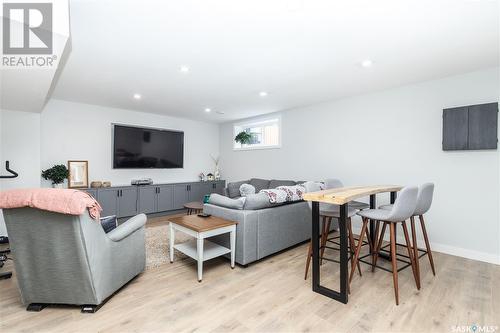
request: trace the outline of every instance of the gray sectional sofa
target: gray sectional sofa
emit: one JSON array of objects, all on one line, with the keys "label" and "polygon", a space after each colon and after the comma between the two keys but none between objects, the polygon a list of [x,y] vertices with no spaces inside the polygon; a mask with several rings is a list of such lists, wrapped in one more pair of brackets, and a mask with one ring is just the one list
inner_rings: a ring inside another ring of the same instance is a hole
[{"label": "gray sectional sofa", "polygon": [[[204,212],[219,217],[238,222],[236,240],[236,262],[242,265],[246,265],[309,239],[311,230],[311,213],[307,202],[298,202],[283,204],[270,204],[266,194],[257,194],[248,196],[245,200],[238,201],[240,186],[245,183],[253,185],[256,189],[256,193],[263,189],[273,188],[284,185],[290,186],[302,183],[289,180],[269,180],[253,178],[249,180],[232,183],[228,183],[224,192],[228,200],[217,200],[215,205],[212,199],[204,207]],[[229,235],[220,235],[210,240],[225,246],[229,246]]]}]

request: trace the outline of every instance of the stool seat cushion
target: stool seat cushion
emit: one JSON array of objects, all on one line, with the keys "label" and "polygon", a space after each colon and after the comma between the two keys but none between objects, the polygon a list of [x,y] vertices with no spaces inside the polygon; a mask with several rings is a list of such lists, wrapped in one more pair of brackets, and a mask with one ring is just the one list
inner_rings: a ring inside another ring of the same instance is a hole
[{"label": "stool seat cushion", "polygon": [[[325,210],[320,204],[320,216],[325,216],[335,218],[340,218],[340,210],[339,206],[333,205],[327,205],[330,206],[334,206],[332,207],[327,207]],[[347,217],[351,217],[355,215],[356,215],[357,210],[348,208],[350,209],[348,209]]]},{"label": "stool seat cushion", "polygon": [[348,207],[351,208],[359,210],[366,209],[370,207],[370,205],[366,203],[357,201],[352,201],[348,203]]},{"label": "stool seat cushion", "polygon": [[379,206],[379,209],[387,210],[391,211],[393,208],[393,204],[387,204],[389,205],[385,205]]},{"label": "stool seat cushion", "polygon": [[[375,220],[391,222],[394,222],[390,220],[391,211],[390,210],[378,209],[367,209],[369,210],[364,210],[357,212],[357,215],[371,219]],[[396,222],[401,222],[399,221],[393,221]]]}]

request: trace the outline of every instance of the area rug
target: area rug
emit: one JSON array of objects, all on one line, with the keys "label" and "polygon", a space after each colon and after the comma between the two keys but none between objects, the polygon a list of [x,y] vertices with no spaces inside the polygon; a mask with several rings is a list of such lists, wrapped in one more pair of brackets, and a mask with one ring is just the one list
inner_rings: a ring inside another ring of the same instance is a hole
[{"label": "area rug", "polygon": [[[169,255],[169,225],[159,225],[161,226],[146,227],[145,233],[146,235],[146,270],[157,268],[170,262]],[[180,232],[175,232],[175,243],[177,244],[185,242],[191,239],[191,237]],[[187,256],[175,249],[174,252],[174,261],[187,259]]]}]

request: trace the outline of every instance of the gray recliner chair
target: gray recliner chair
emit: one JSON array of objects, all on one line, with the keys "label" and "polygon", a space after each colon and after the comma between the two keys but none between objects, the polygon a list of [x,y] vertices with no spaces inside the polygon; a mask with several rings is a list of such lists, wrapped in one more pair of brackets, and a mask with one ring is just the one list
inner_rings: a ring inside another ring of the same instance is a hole
[{"label": "gray recliner chair", "polygon": [[82,312],[95,312],[110,296],[145,269],[145,224],[147,219],[144,214],[137,215],[106,234],[99,223],[92,219],[87,212],[79,216],[61,214],[30,208],[3,209],[16,271],[16,274],[23,304],[28,305],[27,311],[39,311],[49,304],[66,304],[82,306]]}]

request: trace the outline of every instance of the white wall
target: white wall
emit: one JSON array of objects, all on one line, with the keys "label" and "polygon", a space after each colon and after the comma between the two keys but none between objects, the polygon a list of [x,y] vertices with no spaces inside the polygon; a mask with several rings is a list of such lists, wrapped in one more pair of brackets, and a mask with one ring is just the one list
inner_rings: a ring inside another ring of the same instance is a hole
[{"label": "white wall", "polygon": [[1,172],[4,174],[5,160],[10,160],[10,167],[20,175],[16,178],[10,179],[4,179],[1,181],[3,189],[17,188],[40,187],[40,114],[36,113],[6,110],[2,110],[1,143],[2,151]]},{"label": "white wall", "polygon": [[[0,189],[40,187],[40,113],[33,113],[5,110],[1,110],[0,135],[0,149],[1,153],[0,160],[0,174],[7,174],[5,170],[5,161],[9,159],[11,168],[19,174],[18,178],[8,179],[2,179],[0,182]],[[5,235],[6,233],[2,214],[0,214],[0,235]]]},{"label": "white wall", "polygon": [[[214,165],[209,154],[216,156],[219,150],[219,126],[215,124],[159,115],[64,101],[51,99],[44,109],[41,115],[41,167],[44,169],[60,163],[66,164],[68,160],[89,160],[89,181],[98,180],[111,181],[113,185],[129,185],[132,179],[143,177],[151,177],[156,183],[163,182],[192,181],[197,179],[200,172],[209,173],[214,171]],[[184,131],[184,169],[144,169],[136,170],[112,169],[112,134],[111,127],[112,123],[180,130]],[[51,184],[43,181],[44,187]]]},{"label": "white wall", "polygon": [[[232,123],[222,124],[220,137],[221,169],[227,180],[240,180],[252,177],[305,180],[320,180],[331,177],[340,178],[347,185],[390,184],[420,184],[431,180],[436,185],[433,206],[428,215],[428,232],[436,250],[491,262],[500,262],[499,199],[499,151],[473,151],[445,152],[441,150],[442,132],[442,108],[499,101],[499,78],[498,67],[472,73],[345,99],[282,112],[282,148],[269,150],[232,151]],[[387,201],[387,196],[380,196],[379,203]]]}]

